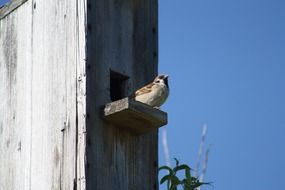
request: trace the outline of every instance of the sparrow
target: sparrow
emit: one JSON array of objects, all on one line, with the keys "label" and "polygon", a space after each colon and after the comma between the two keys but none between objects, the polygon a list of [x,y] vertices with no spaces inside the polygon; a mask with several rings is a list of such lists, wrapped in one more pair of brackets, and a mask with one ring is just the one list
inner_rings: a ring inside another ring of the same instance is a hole
[{"label": "sparrow", "polygon": [[158,75],[154,80],[153,82],[137,90],[134,95],[135,96],[135,100],[143,103],[155,108],[159,108],[166,100],[169,94],[168,77],[168,75]]}]

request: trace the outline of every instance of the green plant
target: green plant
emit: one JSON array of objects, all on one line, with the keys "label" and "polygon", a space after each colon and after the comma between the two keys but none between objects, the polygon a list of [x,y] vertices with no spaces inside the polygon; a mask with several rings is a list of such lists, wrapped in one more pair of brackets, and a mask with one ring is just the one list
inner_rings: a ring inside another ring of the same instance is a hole
[{"label": "green plant", "polygon": [[[179,185],[183,187],[184,190],[194,190],[201,186],[202,185],[209,185],[212,183],[210,182],[206,182],[208,183],[203,182],[199,182],[199,181],[196,177],[192,176],[191,175],[191,169],[188,165],[184,164],[182,164],[180,165],[178,160],[175,158],[176,165],[173,169],[167,166],[161,166],[159,169],[159,171],[163,170],[167,170],[168,172],[168,174],[162,177],[160,181],[160,184],[167,182],[167,190],[177,190],[177,189]],[[182,171],[180,170],[184,170],[185,176],[185,178],[181,180],[178,178],[177,173],[178,171]]]}]

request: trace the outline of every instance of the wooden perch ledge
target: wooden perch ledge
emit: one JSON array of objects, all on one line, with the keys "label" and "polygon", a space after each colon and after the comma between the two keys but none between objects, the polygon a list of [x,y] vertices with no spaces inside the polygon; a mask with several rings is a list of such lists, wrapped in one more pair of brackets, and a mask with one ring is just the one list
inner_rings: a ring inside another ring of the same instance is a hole
[{"label": "wooden perch ledge", "polygon": [[104,118],[115,126],[125,128],[127,128],[131,131],[137,134],[143,134],[158,128],[167,124],[167,113],[149,106],[140,102],[138,102],[129,98],[126,98],[119,100],[106,104],[104,108]]}]

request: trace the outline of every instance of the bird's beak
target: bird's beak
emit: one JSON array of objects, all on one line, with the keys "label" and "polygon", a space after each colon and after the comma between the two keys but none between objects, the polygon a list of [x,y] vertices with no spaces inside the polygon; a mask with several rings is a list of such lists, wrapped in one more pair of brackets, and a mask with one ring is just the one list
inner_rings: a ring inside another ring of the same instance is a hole
[{"label": "bird's beak", "polygon": [[166,80],[169,76],[168,75],[164,75],[164,77]]}]

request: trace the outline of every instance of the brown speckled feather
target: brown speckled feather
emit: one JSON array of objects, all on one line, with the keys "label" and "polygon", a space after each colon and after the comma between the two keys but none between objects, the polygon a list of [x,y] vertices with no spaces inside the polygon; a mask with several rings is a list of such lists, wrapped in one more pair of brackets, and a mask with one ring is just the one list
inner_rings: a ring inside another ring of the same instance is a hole
[{"label": "brown speckled feather", "polygon": [[153,84],[151,83],[139,89],[135,92],[135,96],[137,96],[151,92],[151,91]]}]

